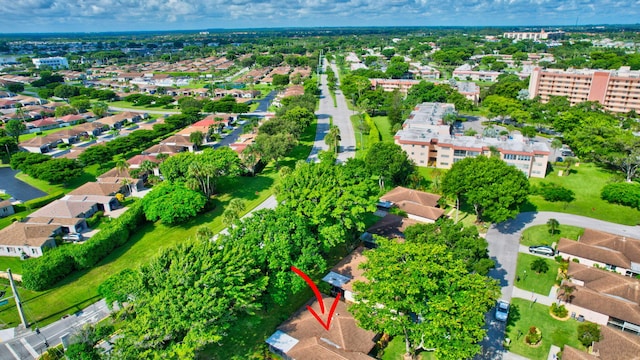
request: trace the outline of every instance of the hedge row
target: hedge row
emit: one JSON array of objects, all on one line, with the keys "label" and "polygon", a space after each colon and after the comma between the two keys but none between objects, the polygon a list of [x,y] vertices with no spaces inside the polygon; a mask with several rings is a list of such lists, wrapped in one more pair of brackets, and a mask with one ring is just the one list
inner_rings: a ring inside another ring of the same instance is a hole
[{"label": "hedge row", "polygon": [[27,201],[21,204],[14,205],[15,213],[19,212],[32,209],[37,209],[46,205],[65,196],[66,195],[62,192],[54,194],[45,196]]},{"label": "hedge row", "polygon": [[633,183],[612,183],[604,186],[601,192],[602,199],[608,202],[632,207],[640,210],[640,185]]},{"label": "hedge row", "polygon": [[41,291],[51,288],[59,281],[63,279],[75,270],[91,268],[107,256],[116,248],[126,243],[130,237],[131,232],[145,221],[141,200],[130,205],[129,209],[118,218],[112,221],[109,227],[100,231],[84,243],[79,245],[67,245],[47,251],[41,257],[30,260],[24,264],[22,278],[23,286],[29,290]]},{"label": "hedge row", "polygon": [[370,130],[369,135],[369,146],[381,141],[381,138],[380,133],[375,123],[368,114],[365,113],[364,116],[365,121],[369,127]]}]

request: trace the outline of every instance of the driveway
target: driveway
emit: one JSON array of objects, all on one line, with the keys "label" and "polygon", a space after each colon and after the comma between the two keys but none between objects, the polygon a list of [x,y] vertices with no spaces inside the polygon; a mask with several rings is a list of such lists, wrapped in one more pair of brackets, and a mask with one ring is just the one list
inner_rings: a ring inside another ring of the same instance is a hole
[{"label": "driveway", "polygon": [[[489,276],[499,281],[501,288],[501,298],[507,301],[511,300],[514,287],[517,259],[520,246],[519,242],[523,231],[527,228],[534,225],[544,225],[549,219],[553,218],[563,225],[570,225],[585,228],[591,228],[610,233],[640,239],[640,226],[628,226],[571,214],[552,212],[526,212],[520,214],[514,219],[498,224],[493,224],[486,234],[488,245],[489,255],[496,263],[496,267],[489,272]],[[482,343],[485,355],[480,359],[500,359],[503,351],[502,344],[504,337],[504,326],[495,322],[492,315],[493,309],[487,317],[488,334]]]},{"label": "driveway", "polygon": [[2,167],[0,170],[0,188],[17,200],[24,202],[33,199],[45,196],[48,194],[28,184],[16,178],[15,175],[19,172],[8,167]]}]

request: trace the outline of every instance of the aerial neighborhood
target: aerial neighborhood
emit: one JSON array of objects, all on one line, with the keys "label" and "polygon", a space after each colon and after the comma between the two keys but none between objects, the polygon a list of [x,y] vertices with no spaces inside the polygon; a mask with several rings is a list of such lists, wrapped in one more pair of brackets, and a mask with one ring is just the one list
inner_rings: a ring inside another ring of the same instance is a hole
[{"label": "aerial neighborhood", "polygon": [[396,359],[636,359],[640,345],[640,27],[636,25],[575,26],[556,27],[405,27],[289,28],[231,30],[0,34],[0,359]]}]

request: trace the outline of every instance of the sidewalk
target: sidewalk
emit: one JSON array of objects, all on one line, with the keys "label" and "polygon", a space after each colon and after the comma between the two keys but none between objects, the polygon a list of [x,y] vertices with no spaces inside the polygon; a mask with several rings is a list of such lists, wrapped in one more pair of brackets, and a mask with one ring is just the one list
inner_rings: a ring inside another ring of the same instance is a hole
[{"label": "sidewalk", "polygon": [[548,296],[521,289],[514,286],[512,294],[512,298],[513,297],[519,298],[543,304],[547,306],[550,306],[556,301],[555,298]]}]

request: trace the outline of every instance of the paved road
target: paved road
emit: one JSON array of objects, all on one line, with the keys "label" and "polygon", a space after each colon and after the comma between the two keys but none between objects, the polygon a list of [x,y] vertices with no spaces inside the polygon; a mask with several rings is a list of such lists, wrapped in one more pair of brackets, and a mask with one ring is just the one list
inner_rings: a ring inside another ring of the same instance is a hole
[{"label": "paved road", "polygon": [[61,336],[75,331],[81,329],[84,324],[91,323],[95,323],[108,316],[109,311],[104,300],[100,301],[78,312],[45,327],[40,330],[40,334],[35,333],[36,324],[31,324],[31,329],[18,334],[12,339],[0,342],[0,360],[8,360],[35,359],[46,350],[45,340],[50,348],[61,343]]},{"label": "paved road", "polygon": [[[321,90],[319,110],[316,113],[318,121],[316,136],[309,160],[310,161],[317,161],[317,153],[322,150],[328,150],[328,146],[325,144],[324,139],[329,129],[330,123],[330,118],[333,118],[333,125],[338,126],[341,138],[339,147],[338,162],[345,162],[347,159],[355,157],[356,146],[355,135],[350,118],[353,112],[348,109],[345,97],[340,90],[335,90],[337,108],[333,102],[327,83],[327,76],[323,74],[320,79],[321,83],[320,90]],[[339,75],[338,70],[335,64],[330,64],[337,77]],[[325,59],[323,61],[323,67],[328,66]]]},{"label": "paved road", "polygon": [[47,194],[32,186],[14,177],[19,172],[8,167],[2,167],[0,170],[0,188],[17,200],[24,201],[22,202],[41,197],[46,196]]},{"label": "paved road", "polygon": [[[513,295],[517,258],[520,247],[519,242],[523,231],[530,226],[546,224],[549,219],[554,218],[561,224],[596,229],[614,234],[636,238],[640,238],[640,226],[627,226],[576,215],[552,212],[526,212],[518,215],[515,219],[491,226],[486,235],[488,243],[489,256],[496,262],[496,267],[490,271],[489,276],[499,281],[503,300],[510,301]],[[503,351],[502,344],[504,337],[504,325],[493,321],[492,311],[488,316],[488,334],[483,343],[486,355],[479,359],[501,359]],[[509,354],[505,359],[515,358]]]}]

